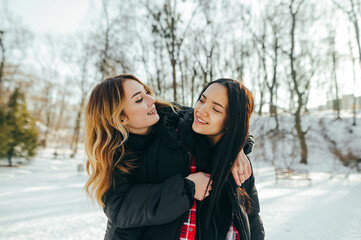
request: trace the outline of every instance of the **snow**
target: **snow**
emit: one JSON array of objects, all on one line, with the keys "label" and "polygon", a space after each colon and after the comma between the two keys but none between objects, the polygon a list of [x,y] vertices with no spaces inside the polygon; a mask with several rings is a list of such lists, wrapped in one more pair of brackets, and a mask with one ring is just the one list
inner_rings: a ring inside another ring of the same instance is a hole
[{"label": "snow", "polygon": [[[298,164],[298,158],[292,155],[293,150],[297,149],[297,142],[291,134],[287,134],[285,138],[273,138],[267,134],[264,141],[258,141],[251,157],[254,169],[261,208],[261,215],[266,233],[266,239],[289,240],[335,239],[342,240],[361,240],[361,173],[354,168],[346,167],[341,164],[330,151],[329,142],[325,140],[324,132],[336,140],[337,147],[344,151],[349,150],[361,157],[361,120],[359,116],[357,127],[351,127],[351,117],[335,121],[332,115],[324,114],[320,116],[313,115],[305,117],[304,128],[311,126],[310,130],[307,134],[307,139],[309,143],[309,163],[306,167]],[[36,158],[32,160],[30,164],[22,164],[17,167],[0,167],[0,240],[80,239],[103,239],[106,226],[106,218],[101,209],[86,198],[83,187],[87,177],[86,172],[77,172],[77,165],[84,163],[85,156],[83,150],[73,159],[67,158],[70,154],[65,150],[57,149],[61,154],[55,159],[51,148],[40,150]],[[274,166],[290,166],[294,168],[306,168],[309,172],[313,182],[290,180],[280,180],[276,185]],[[253,119],[251,127],[257,141],[262,135],[273,127],[272,121],[267,117]],[[284,130],[289,132],[293,131],[292,121],[290,117],[281,117]]]},{"label": "snow", "polygon": [[264,166],[256,170],[256,183],[259,195],[261,207],[261,215],[266,231],[266,239],[284,239],[303,240],[320,239],[325,240],[337,239],[352,240],[361,239],[361,175],[356,173],[349,175],[347,179],[344,175],[340,175],[331,179],[331,175],[317,172],[311,172],[312,184],[309,186],[307,181],[291,182],[295,180],[286,180],[281,184],[275,184],[274,171],[273,167],[268,167]]},{"label": "snow", "polygon": [[54,160],[53,154],[53,149],[46,149],[39,152],[38,156],[29,165],[25,165],[15,168],[0,168],[0,239],[8,240],[15,239],[85,239],[102,239],[104,236],[104,230],[106,226],[106,218],[98,206],[93,206],[91,202],[87,200],[83,188],[85,182],[87,178],[86,173],[77,173],[77,164],[82,162],[81,158],[73,160],[68,159]]}]

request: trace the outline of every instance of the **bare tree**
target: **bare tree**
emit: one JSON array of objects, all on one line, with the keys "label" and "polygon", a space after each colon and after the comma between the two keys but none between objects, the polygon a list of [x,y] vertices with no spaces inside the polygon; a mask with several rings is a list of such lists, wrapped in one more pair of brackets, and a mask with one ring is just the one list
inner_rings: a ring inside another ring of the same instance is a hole
[{"label": "bare tree", "polygon": [[353,54],[353,49],[351,39],[351,37],[350,36],[348,43],[350,55],[350,57],[352,61],[353,79],[354,88],[353,95],[353,107],[352,105],[353,111],[353,126],[356,126],[356,98],[355,94],[356,88],[356,78],[355,63],[356,59]]},{"label": "bare tree", "polygon": [[[4,72],[5,62],[5,47],[2,39],[3,37],[4,31],[0,30],[0,48],[1,52],[0,73],[0,94],[2,97],[2,89]],[[0,107],[1,105],[1,98],[0,100]]]},{"label": "bare tree", "polygon": [[197,7],[193,10],[190,18],[187,22],[186,26],[181,30],[181,23],[186,20],[181,18],[182,15],[178,8],[178,0],[165,0],[161,8],[155,5],[151,5],[148,0],[146,6],[148,12],[151,20],[152,26],[152,32],[163,40],[167,50],[172,71],[172,75],[173,101],[177,102],[177,67],[179,67],[180,56],[181,50],[184,40],[187,35],[192,22],[195,15],[197,11]]},{"label": "bare tree", "polygon": [[[127,6],[124,2],[120,3],[118,1],[106,0],[102,0],[102,11],[99,18],[95,19],[94,28],[90,37],[92,40],[91,48],[93,49],[92,51],[98,55],[98,59],[95,65],[96,65],[100,75],[100,81],[112,75],[119,74],[119,72],[126,72],[132,69],[125,53],[126,47],[130,47],[131,38],[129,35],[129,19],[127,15],[130,11],[126,12]],[[122,7],[118,6],[122,3]]]},{"label": "bare tree", "polygon": [[[290,43],[289,46],[289,50],[283,50],[283,51],[289,60],[291,84],[289,85],[291,86],[296,98],[296,111],[294,112],[295,120],[295,126],[300,144],[301,150],[301,159],[300,163],[307,164],[308,150],[305,136],[309,129],[305,130],[302,129],[301,116],[305,110],[308,100],[311,80],[316,72],[318,64],[319,64],[316,51],[314,50],[315,44],[308,40],[307,36],[304,33],[308,31],[306,21],[314,23],[315,19],[313,15],[307,17],[306,12],[315,6],[311,5],[306,5],[304,11],[300,11],[305,4],[305,0],[290,0],[288,5],[289,15],[291,19],[289,35],[288,35]],[[300,31],[297,32],[297,25],[303,35],[297,35]],[[307,12],[312,14],[312,10]],[[301,22],[301,13],[303,18]]]},{"label": "bare tree", "polygon": [[[259,58],[260,68],[259,70],[262,70],[263,79],[258,84],[261,99],[258,113],[261,115],[264,102],[263,98],[265,95],[264,88],[267,87],[269,95],[269,113],[275,118],[277,130],[279,126],[277,115],[277,108],[275,100],[277,93],[278,78],[277,78],[279,59],[280,45],[279,40],[283,26],[281,22],[278,18],[280,14],[280,9],[279,4],[272,2],[266,2],[263,6],[262,11],[259,18],[252,17],[253,14],[249,8],[245,7],[241,15],[242,21],[252,37],[254,48],[256,51]],[[254,23],[251,22],[253,18]],[[256,28],[253,26],[259,26]]]},{"label": "bare tree", "polygon": [[139,30],[135,33],[140,44],[141,49],[141,53],[140,60],[144,67],[150,87],[155,91],[155,95],[161,98],[164,98],[165,86],[165,81],[167,73],[165,66],[164,46],[160,43],[161,39],[157,38],[157,36],[153,36],[150,41],[150,42],[145,39],[140,35]]},{"label": "bare tree", "polygon": [[278,130],[279,126],[277,106],[277,99],[274,98],[277,97],[277,88],[279,84],[278,73],[280,53],[280,44],[282,32],[285,27],[282,23],[283,21],[279,17],[281,14],[280,9],[278,5],[266,5],[267,12],[266,19],[271,28],[272,36],[272,47],[270,47],[271,51],[270,56],[272,63],[272,76],[269,81],[267,78],[267,87],[269,91],[270,96],[269,97],[269,109],[270,115],[274,117],[276,122],[276,130]]},{"label": "bare tree", "polygon": [[[78,88],[79,94],[79,103],[76,108],[75,121],[73,127],[73,133],[70,147],[72,152],[70,157],[74,157],[78,150],[78,144],[80,140],[81,132],[81,126],[83,115],[86,98],[90,89],[94,83],[96,78],[96,71],[92,70],[97,56],[95,55],[91,46],[92,42],[90,38],[85,35],[81,35],[73,39],[69,39],[66,45],[65,43],[63,57],[64,61],[69,63],[73,65],[72,75],[69,75],[69,78],[71,78]],[[72,50],[70,52],[69,49],[70,44],[72,46]]]},{"label": "bare tree", "polygon": [[332,26],[329,26],[328,32],[329,34],[328,41],[329,47],[329,51],[328,53],[331,58],[331,62],[332,69],[331,78],[333,79],[334,97],[334,109],[336,110],[337,114],[337,119],[341,119],[340,114],[340,101],[339,90],[339,86],[337,78],[338,56],[338,54],[335,46],[336,44],[335,40],[336,38],[336,33]]},{"label": "bare tree", "polygon": [[60,73],[58,67],[60,63],[60,48],[59,48],[61,40],[54,38],[53,36],[47,35],[43,41],[43,46],[47,47],[47,55],[37,55],[34,53],[38,64],[41,68],[40,76],[40,87],[39,91],[41,92],[39,99],[41,103],[38,110],[38,115],[40,122],[44,124],[44,129],[42,133],[41,145],[44,147],[47,147],[49,133],[51,133],[54,128],[56,109],[58,102],[55,101],[57,93],[57,89],[58,83],[60,79]]},{"label": "bare tree", "polygon": [[[266,22],[264,18],[260,20],[253,17],[252,11],[249,6],[243,6],[241,14],[240,14],[243,25],[248,31],[250,33],[252,42],[253,42],[253,47],[257,55],[258,61],[257,60],[258,65],[258,69],[256,78],[257,86],[259,93],[259,102],[258,115],[262,116],[263,112],[263,108],[265,103],[265,95],[266,87],[268,80],[267,57],[267,53],[268,47],[266,46],[267,30],[267,26]],[[253,27],[257,25],[257,28]]]},{"label": "bare tree", "polygon": [[361,68],[361,48],[360,29],[359,22],[361,18],[361,0],[340,0],[342,1],[337,0],[333,0],[333,3],[342,11],[346,14],[349,20],[353,26],[354,28],[355,36],[355,40],[358,48],[359,62]]},{"label": "bare tree", "polygon": [[213,80],[213,77],[216,73],[216,64],[221,61],[220,54],[220,41],[224,32],[227,31],[227,24],[221,19],[217,13],[219,10],[219,6],[217,6],[217,2],[210,1],[201,7],[201,14],[199,17],[204,17],[205,24],[197,28],[199,29],[194,29],[193,35],[195,47],[198,50],[195,52],[198,64],[197,65],[200,70],[202,74],[203,85]]},{"label": "bare tree", "polygon": [[[33,34],[23,26],[17,17],[13,15],[8,12],[5,12],[0,15],[0,108],[5,102],[6,97],[4,85],[6,81],[10,82],[17,73],[20,72],[19,69],[25,56],[27,52],[26,49],[31,43],[33,38]],[[9,94],[12,90],[10,88]]]},{"label": "bare tree", "polygon": [[184,48],[188,51],[183,51],[181,64],[182,64],[182,73],[184,80],[182,88],[185,93],[183,93],[187,96],[184,104],[191,106],[193,106],[197,96],[200,87],[203,87],[203,83],[201,75],[201,71],[198,65],[199,63],[199,53],[200,49],[198,44],[194,44],[195,42],[194,40],[196,31],[192,31],[190,35],[190,40]]},{"label": "bare tree", "polygon": [[[333,0],[334,4],[341,10],[346,14],[350,22],[353,26],[354,31],[355,35],[355,40],[357,44],[358,49],[359,67],[361,67],[361,45],[360,32],[360,28],[359,23],[361,19],[361,0],[345,0],[343,1]],[[356,124],[356,111],[355,109],[356,105],[356,99],[354,94],[354,119],[353,123],[354,127]],[[354,59],[353,61],[353,70],[354,68]],[[348,45],[350,46],[352,51],[352,49],[351,44]],[[354,76],[354,82],[355,80],[355,74]],[[347,2],[347,4],[344,3]]]}]

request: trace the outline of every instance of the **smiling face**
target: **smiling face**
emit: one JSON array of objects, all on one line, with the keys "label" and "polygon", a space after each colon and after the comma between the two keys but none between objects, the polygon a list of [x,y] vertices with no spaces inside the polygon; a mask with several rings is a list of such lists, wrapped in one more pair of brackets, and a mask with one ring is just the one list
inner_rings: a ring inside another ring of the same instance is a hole
[{"label": "smiling face", "polygon": [[138,82],[134,80],[129,79],[123,83],[124,93],[125,91],[124,100],[125,106],[124,104],[123,114],[121,118],[123,124],[131,133],[143,135],[147,134],[149,131],[151,126],[155,124],[159,120],[159,116],[157,113],[155,105],[155,100],[147,91],[143,85]]},{"label": "smiling face", "polygon": [[222,85],[218,83],[213,83],[204,91],[200,98],[197,102],[194,107],[194,121],[192,127],[193,131],[200,134],[207,136],[210,141],[213,145],[217,143],[221,138],[224,134],[228,108],[228,97],[227,88]]}]

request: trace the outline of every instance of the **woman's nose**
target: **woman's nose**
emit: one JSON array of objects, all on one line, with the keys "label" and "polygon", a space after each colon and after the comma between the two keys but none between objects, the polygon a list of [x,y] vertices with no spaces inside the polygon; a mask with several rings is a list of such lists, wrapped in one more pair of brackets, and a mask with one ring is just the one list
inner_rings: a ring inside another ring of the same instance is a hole
[{"label": "woman's nose", "polygon": [[156,101],[153,96],[149,95],[147,95],[148,99],[148,106],[149,106],[153,105]]},{"label": "woman's nose", "polygon": [[207,108],[206,104],[204,104],[201,106],[200,107],[198,110],[198,112],[202,115],[207,115]]}]

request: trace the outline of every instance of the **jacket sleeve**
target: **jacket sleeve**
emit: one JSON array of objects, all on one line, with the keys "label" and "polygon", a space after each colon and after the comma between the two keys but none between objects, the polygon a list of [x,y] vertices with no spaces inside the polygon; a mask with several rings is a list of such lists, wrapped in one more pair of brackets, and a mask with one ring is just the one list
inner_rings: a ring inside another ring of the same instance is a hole
[{"label": "jacket sleeve", "polygon": [[115,183],[108,191],[103,198],[104,204],[104,211],[109,220],[118,228],[126,228],[139,227],[164,224],[170,222],[179,217],[192,207],[195,188],[193,182],[178,174],[159,184],[135,184],[129,175],[116,176]]},{"label": "jacket sleeve", "polygon": [[263,225],[263,223],[260,216],[259,217],[260,210],[260,206],[259,202],[258,193],[255,184],[255,179],[253,174],[253,170],[252,168],[252,173],[250,177],[246,182],[248,181],[246,188],[246,190],[248,194],[251,199],[251,209],[249,213],[248,214],[249,221],[251,234],[251,240],[264,240],[265,238],[265,233]]},{"label": "jacket sleeve", "polygon": [[251,153],[254,146],[255,141],[254,136],[250,133],[248,133],[247,140],[245,145],[243,149],[245,154],[247,155]]},{"label": "jacket sleeve", "polygon": [[251,235],[251,240],[264,240],[265,236],[264,227],[263,228],[263,223],[260,216],[259,215],[260,209],[258,195],[257,190],[255,185],[254,185],[251,192],[250,197],[252,201],[251,202],[251,210],[249,214],[248,215],[250,225]]}]

